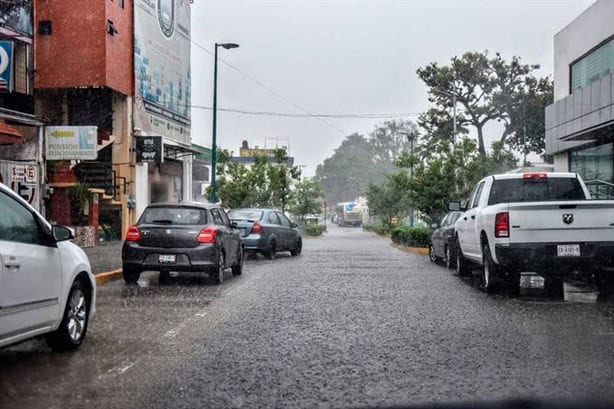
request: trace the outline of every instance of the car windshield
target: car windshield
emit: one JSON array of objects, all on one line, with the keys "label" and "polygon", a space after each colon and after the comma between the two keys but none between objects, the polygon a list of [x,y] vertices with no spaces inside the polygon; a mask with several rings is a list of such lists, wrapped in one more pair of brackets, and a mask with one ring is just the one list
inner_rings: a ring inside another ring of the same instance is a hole
[{"label": "car windshield", "polygon": [[153,207],[146,209],[141,218],[139,223],[146,224],[175,225],[203,225],[207,224],[207,212],[203,209],[176,207],[174,207]]},{"label": "car windshield", "polygon": [[263,211],[257,210],[249,210],[239,209],[230,211],[228,215],[231,220],[235,220],[240,221],[240,220],[251,221],[258,221],[262,219]]},{"label": "car windshield", "polygon": [[509,179],[495,180],[491,189],[488,204],[493,205],[493,204],[509,202],[532,202],[547,201],[582,200],[586,199],[585,194],[579,182],[576,178],[567,178],[552,177],[548,178],[540,178],[530,179],[526,178],[518,179]]}]

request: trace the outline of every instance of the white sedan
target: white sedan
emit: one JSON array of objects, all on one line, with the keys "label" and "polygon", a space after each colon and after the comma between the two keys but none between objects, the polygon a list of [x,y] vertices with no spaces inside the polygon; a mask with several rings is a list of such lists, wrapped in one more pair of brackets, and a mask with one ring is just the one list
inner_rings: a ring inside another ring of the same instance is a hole
[{"label": "white sedan", "polygon": [[6,186],[0,183],[0,348],[33,337],[44,336],[48,344],[55,350],[64,350],[77,348],[85,338],[89,321],[95,314],[96,286],[88,258],[81,248],[69,241],[74,237],[72,230],[61,226],[51,226],[38,212]]}]

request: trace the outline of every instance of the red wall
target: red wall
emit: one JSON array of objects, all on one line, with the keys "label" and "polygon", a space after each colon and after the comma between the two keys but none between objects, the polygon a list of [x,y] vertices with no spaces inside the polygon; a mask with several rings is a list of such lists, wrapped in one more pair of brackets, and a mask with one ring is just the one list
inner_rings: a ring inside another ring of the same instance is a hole
[{"label": "red wall", "polygon": [[[78,7],[73,0],[55,0],[51,1],[35,1],[35,28],[37,32],[39,20],[52,20],[52,34],[45,36],[35,34],[35,47],[36,63],[35,88],[63,88],[85,86],[106,86],[129,96],[133,93],[133,49],[132,0],[125,0],[125,6],[122,10],[116,1],[108,0],[91,0],[78,2]],[[113,37],[106,32],[107,19],[112,20],[118,32]]]}]

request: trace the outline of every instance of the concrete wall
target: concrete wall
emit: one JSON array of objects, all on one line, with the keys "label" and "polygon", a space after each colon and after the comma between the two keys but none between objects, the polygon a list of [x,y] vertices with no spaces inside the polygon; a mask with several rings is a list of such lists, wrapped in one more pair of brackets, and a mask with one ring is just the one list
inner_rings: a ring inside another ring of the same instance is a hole
[{"label": "concrete wall", "polygon": [[570,83],[570,64],[581,57],[614,34],[614,0],[598,0],[566,27],[556,34],[554,38],[554,100],[556,101],[569,95]]}]

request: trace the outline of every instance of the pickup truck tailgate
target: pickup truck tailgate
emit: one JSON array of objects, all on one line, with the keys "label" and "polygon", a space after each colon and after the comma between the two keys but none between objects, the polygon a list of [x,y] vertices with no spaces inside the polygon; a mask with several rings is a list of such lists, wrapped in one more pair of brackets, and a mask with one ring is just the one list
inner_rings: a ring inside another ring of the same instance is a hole
[{"label": "pickup truck tailgate", "polygon": [[566,201],[545,203],[537,202],[509,203],[509,207],[510,243],[534,243],[557,242],[562,243],[597,242],[614,241],[614,201],[606,200],[584,200],[580,201]]}]

